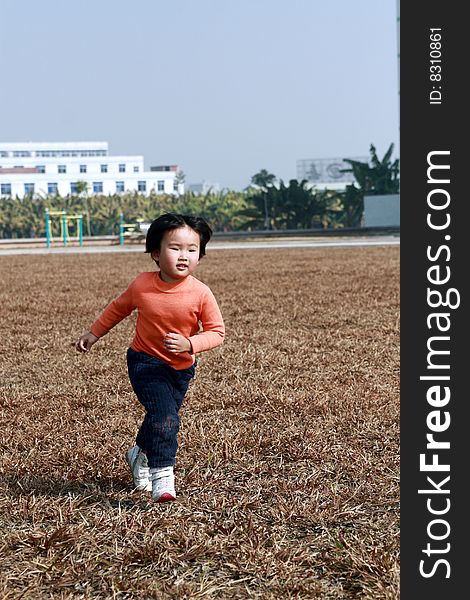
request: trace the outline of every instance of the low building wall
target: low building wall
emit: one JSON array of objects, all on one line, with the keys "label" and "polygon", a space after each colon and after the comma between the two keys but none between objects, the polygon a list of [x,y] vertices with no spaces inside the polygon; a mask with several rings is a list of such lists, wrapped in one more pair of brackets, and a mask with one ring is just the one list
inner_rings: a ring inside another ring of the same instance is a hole
[{"label": "low building wall", "polygon": [[364,196],[364,227],[400,226],[400,194],[388,194],[386,195],[374,195]]}]

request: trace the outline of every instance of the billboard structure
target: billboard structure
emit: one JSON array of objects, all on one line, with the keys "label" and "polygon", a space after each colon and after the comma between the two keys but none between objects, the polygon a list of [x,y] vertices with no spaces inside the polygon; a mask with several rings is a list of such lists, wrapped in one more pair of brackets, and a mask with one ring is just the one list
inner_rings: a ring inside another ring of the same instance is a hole
[{"label": "billboard structure", "polygon": [[[318,159],[303,159],[297,160],[297,181],[306,180],[313,185],[323,188],[342,189],[347,185],[356,182],[352,173],[343,173],[342,169],[349,169],[351,165],[345,162],[343,158],[320,158]],[[348,159],[362,162],[369,163],[369,157],[365,156],[359,157],[347,157]]]}]

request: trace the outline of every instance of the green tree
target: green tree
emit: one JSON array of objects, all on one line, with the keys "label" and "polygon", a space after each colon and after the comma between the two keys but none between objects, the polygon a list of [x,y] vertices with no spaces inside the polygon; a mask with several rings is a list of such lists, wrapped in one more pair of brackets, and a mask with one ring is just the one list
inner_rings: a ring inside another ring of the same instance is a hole
[{"label": "green tree", "polygon": [[254,174],[251,178],[251,184],[261,189],[260,197],[263,199],[264,221],[264,229],[270,229],[271,221],[269,211],[270,201],[269,196],[275,194],[273,186],[277,178],[274,174],[270,173],[265,169],[261,169],[258,173]]},{"label": "green tree", "polygon": [[176,192],[179,196],[179,187],[180,185],[185,183],[186,176],[184,172],[182,170],[178,170],[175,175],[175,180],[174,180],[176,187]]},{"label": "green tree", "polygon": [[342,159],[351,165],[351,169],[343,169],[342,172],[348,172],[353,174],[355,178],[360,190],[365,194],[377,195],[382,194],[398,193],[399,189],[399,158],[392,162],[391,158],[393,151],[394,145],[393,142],[381,160],[377,156],[376,149],[372,143],[370,146],[370,163],[366,163],[349,159]]},{"label": "green tree", "polygon": [[337,223],[342,226],[351,228],[358,227],[361,225],[364,208],[364,199],[362,191],[351,184],[346,186],[346,189],[342,192],[338,193],[338,195],[341,207],[341,213]]},{"label": "green tree", "polygon": [[258,173],[254,174],[251,178],[251,184],[252,184],[266,190],[271,186],[273,186],[277,178],[274,174],[270,173],[265,169],[261,169]]},{"label": "green tree", "polygon": [[312,226],[312,217],[322,212],[323,209],[317,199],[315,192],[308,186],[307,179],[300,182],[292,178],[287,186],[280,180],[279,188],[273,196],[272,203],[273,218],[276,229],[285,228],[289,229],[308,228]]},{"label": "green tree", "polygon": [[88,196],[89,184],[85,181],[81,180],[76,182],[75,187],[76,191],[76,195],[83,201],[83,212],[85,213],[86,221],[87,232],[87,236],[91,236],[90,212],[89,207]]},{"label": "green tree", "polygon": [[[326,227],[333,221],[332,214],[337,208],[337,194],[326,189],[318,191],[310,187],[307,180],[298,181],[292,178],[287,185],[281,180],[278,187],[273,185],[260,190],[252,189],[247,198],[247,208],[242,210],[242,214],[246,219],[247,226],[254,229],[259,229],[263,227],[267,229],[297,229],[321,227]],[[266,224],[265,206],[269,207],[268,220]]]}]

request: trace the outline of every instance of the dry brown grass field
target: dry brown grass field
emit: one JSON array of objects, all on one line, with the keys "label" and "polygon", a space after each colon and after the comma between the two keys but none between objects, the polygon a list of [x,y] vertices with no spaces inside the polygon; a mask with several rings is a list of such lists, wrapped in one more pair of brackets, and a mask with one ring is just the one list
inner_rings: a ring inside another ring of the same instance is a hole
[{"label": "dry brown grass field", "polygon": [[139,272],[154,269],[146,253],[0,257],[1,292],[0,435],[0,599],[252,599],[398,599],[399,593],[399,249],[395,247],[330,248],[210,251],[195,274],[213,289],[225,318],[227,333],[224,345],[200,356],[196,374],[182,408],[176,474],[178,498],[175,503],[152,504],[150,494],[134,492],[124,453],[132,444],[143,413],[127,378],[125,353],[133,334],[134,315],[119,324],[86,355],[78,354],[71,345],[101,311]]}]

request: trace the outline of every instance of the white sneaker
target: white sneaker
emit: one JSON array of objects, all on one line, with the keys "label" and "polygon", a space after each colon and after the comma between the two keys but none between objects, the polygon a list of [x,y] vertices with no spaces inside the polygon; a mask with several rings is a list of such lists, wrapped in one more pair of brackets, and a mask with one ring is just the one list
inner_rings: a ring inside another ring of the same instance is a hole
[{"label": "white sneaker", "polygon": [[152,491],[152,484],[150,480],[148,463],[146,454],[137,446],[135,446],[126,451],[126,460],[132,473],[135,489],[142,491]]},{"label": "white sneaker", "polygon": [[152,499],[157,502],[164,502],[176,500],[175,484],[174,477],[173,466],[163,468],[150,470],[150,476],[152,483]]}]

